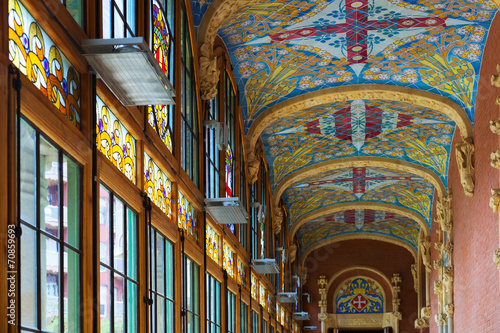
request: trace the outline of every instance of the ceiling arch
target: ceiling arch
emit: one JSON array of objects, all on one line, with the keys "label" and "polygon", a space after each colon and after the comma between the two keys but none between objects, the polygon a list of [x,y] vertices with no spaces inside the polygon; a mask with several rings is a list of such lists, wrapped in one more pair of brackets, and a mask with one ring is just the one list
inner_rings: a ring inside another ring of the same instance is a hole
[{"label": "ceiling arch", "polygon": [[338,159],[325,162],[321,162],[302,169],[291,174],[284,178],[276,187],[273,192],[273,198],[275,206],[277,206],[284,191],[289,187],[305,179],[315,175],[337,169],[352,167],[382,167],[390,170],[399,171],[420,176],[433,185],[437,192],[439,197],[446,193],[445,186],[439,177],[431,170],[416,164],[404,161],[382,157],[371,157],[357,156]]},{"label": "ceiling arch", "polygon": [[425,236],[430,235],[430,228],[426,221],[418,213],[406,208],[394,205],[381,203],[361,202],[357,202],[355,203],[346,203],[320,208],[302,217],[295,223],[291,226],[289,231],[290,239],[294,239],[295,236],[300,227],[311,221],[331,215],[336,213],[350,210],[367,209],[377,211],[382,211],[400,215],[415,221],[419,225]]},{"label": "ceiling arch", "polygon": [[390,288],[392,284],[391,283],[390,279],[381,271],[373,267],[359,265],[361,266],[353,266],[347,267],[337,272],[332,276],[328,279],[328,284],[327,282],[326,291],[328,295],[328,293],[330,288],[335,280],[345,273],[355,270],[364,270],[369,271],[376,274],[383,279],[383,281],[387,283],[387,287]]},{"label": "ceiling arch", "polygon": [[287,100],[267,109],[256,117],[253,121],[247,133],[247,141],[249,144],[249,151],[253,151],[258,139],[267,126],[280,119],[288,116],[299,110],[330,103],[345,101],[365,99],[381,99],[412,104],[417,106],[431,109],[439,112],[445,115],[454,121],[460,130],[460,134],[462,138],[473,137],[473,131],[472,124],[466,113],[459,105],[445,97],[426,91],[405,87],[381,85],[377,84],[360,84],[358,85],[353,85],[329,88],[304,94]]},{"label": "ceiling arch", "polygon": [[407,243],[403,241],[389,236],[381,235],[376,235],[370,234],[360,233],[358,234],[353,234],[341,235],[330,238],[317,243],[302,254],[302,267],[305,267],[305,263],[308,257],[313,251],[325,246],[338,242],[353,240],[363,239],[374,240],[382,242],[385,242],[399,246],[405,249],[410,252],[416,262],[417,258],[418,252],[412,247]]}]

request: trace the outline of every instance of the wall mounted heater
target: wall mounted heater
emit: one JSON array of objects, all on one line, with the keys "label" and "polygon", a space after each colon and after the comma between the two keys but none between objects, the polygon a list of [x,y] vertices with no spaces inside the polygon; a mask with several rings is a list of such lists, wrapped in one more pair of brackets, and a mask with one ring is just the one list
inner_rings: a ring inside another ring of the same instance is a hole
[{"label": "wall mounted heater", "polygon": [[245,210],[238,197],[233,197],[231,198],[208,198],[204,200],[205,204],[205,209],[208,214],[213,218],[216,223],[221,224],[247,224],[248,216]]},{"label": "wall mounted heater", "polygon": [[174,104],[175,91],[164,73],[161,69],[149,48],[141,36],[131,38],[109,39],[103,39],[83,40],[82,45],[87,54],[83,55],[107,86],[124,105],[157,105]]},{"label": "wall mounted heater", "polygon": [[279,268],[277,264],[275,259],[269,258],[267,259],[252,259],[252,266],[258,274],[278,274],[279,272]]},{"label": "wall mounted heater", "polygon": [[278,293],[277,296],[278,300],[282,303],[296,303],[298,300],[297,293],[295,292],[284,292],[282,293]]}]

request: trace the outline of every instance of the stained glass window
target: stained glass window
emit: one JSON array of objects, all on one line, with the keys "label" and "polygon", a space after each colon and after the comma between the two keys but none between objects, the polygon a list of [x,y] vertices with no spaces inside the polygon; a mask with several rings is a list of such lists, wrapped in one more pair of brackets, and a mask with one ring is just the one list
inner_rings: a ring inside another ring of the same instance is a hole
[{"label": "stained glass window", "polygon": [[285,262],[282,257],[281,260],[281,278],[281,291],[284,292],[285,290]]},{"label": "stained glass window", "polygon": [[80,124],[80,75],[61,51],[48,36],[22,4],[16,0],[8,0],[9,12],[8,18],[9,30],[9,59],[53,104],[57,109],[79,128]]},{"label": "stained glass window", "polygon": [[135,184],[136,182],[136,142],[134,138],[129,132],[115,116],[98,95],[96,99],[97,102],[96,106],[97,120],[96,129],[98,134],[96,139],[97,149],[103,153],[125,176]]},{"label": "stained glass window", "polygon": [[66,8],[71,15],[79,25],[83,28],[83,1],[81,0],[61,0],[61,2]]},{"label": "stained glass window", "polygon": [[229,145],[226,147],[225,154],[225,165],[226,173],[225,171],[226,191],[226,197],[232,197],[233,179],[232,171],[233,165],[233,154],[230,146]]},{"label": "stained glass window", "polygon": [[217,263],[219,263],[219,236],[209,224],[206,224],[206,246],[209,257]]},{"label": "stained glass window", "polygon": [[266,306],[266,291],[265,286],[261,283],[259,283],[259,304],[265,308]]},{"label": "stained glass window", "polygon": [[285,312],[283,307],[280,307],[280,311],[281,313],[280,317],[281,325],[284,326],[285,326]]},{"label": "stained glass window", "polygon": [[280,321],[280,314],[281,314],[280,310],[280,306],[277,302],[276,305],[276,322],[279,323]]},{"label": "stained glass window", "polygon": [[223,264],[223,269],[225,269],[230,277],[234,278],[234,256],[233,252],[229,246],[224,241],[223,246],[223,253],[224,257]]},{"label": "stained glass window", "polygon": [[[169,69],[173,68],[173,57],[171,57],[173,44],[172,41],[171,25],[169,21],[173,21],[173,17],[167,17],[164,10],[164,1],[152,0],[152,38],[151,47],[155,58],[167,77],[172,83],[173,79],[173,72]],[[172,152],[173,146],[173,128],[174,114],[172,105],[155,105],[148,107],[148,121],[161,139],[169,151]],[[172,6],[171,1],[167,1],[167,6]]]},{"label": "stained glass window", "polygon": [[173,150],[173,129],[173,113],[170,105],[157,105],[153,106],[148,106],[148,122],[153,128],[156,132],[167,148],[172,154]]},{"label": "stained glass window", "polygon": [[256,279],[255,275],[251,274],[251,294],[252,298],[257,299],[257,277]]},{"label": "stained glass window", "polygon": [[238,283],[246,287],[246,270],[245,266],[242,261],[238,258],[237,260],[237,264],[238,278],[237,276]]},{"label": "stained glass window", "polygon": [[267,298],[267,310],[270,314],[271,313],[272,307],[272,298],[271,293],[268,293]]},{"label": "stained glass window", "polygon": [[144,190],[152,201],[170,218],[172,217],[172,207],[173,203],[172,194],[172,183],[171,181],[146,152],[144,154]]},{"label": "stained glass window", "polygon": [[198,213],[191,204],[184,196],[179,190],[178,195],[178,205],[179,209],[178,216],[178,225],[182,228],[187,232],[187,236],[196,241],[198,240],[197,229],[197,217]]}]

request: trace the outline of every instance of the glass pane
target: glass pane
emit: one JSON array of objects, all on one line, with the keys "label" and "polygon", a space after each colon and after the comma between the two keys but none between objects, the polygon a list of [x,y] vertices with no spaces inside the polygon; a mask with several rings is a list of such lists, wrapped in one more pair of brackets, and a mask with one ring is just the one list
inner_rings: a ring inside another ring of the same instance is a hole
[{"label": "glass pane", "polygon": [[163,298],[159,297],[156,299],[158,300],[157,307],[157,311],[156,315],[157,319],[157,326],[158,332],[164,332],[165,330],[165,316],[164,311],[165,301]]},{"label": "glass pane", "polygon": [[[135,35],[135,30],[136,22],[135,24],[136,6],[136,0],[127,0],[127,8],[126,12],[127,12],[126,16],[127,22],[129,26]],[[134,37],[129,35],[131,34],[127,30],[127,37]]]},{"label": "glass pane", "polygon": [[59,161],[58,159],[59,155],[57,150],[43,138],[40,138],[40,211],[40,228],[57,237],[59,236],[59,194]]},{"label": "glass pane", "polygon": [[36,236],[35,231],[28,227],[24,226],[21,240],[20,261],[20,275],[21,279],[20,283],[21,297],[21,325],[28,327],[36,327],[37,319],[37,288],[36,290],[38,272],[36,262]]},{"label": "glass pane", "polygon": [[114,315],[113,313],[114,321],[114,332],[117,333],[121,332],[125,332],[124,324],[125,312],[124,300],[124,296],[125,289],[124,278],[117,274],[114,274],[114,281],[113,279],[114,285],[113,291],[114,299]]},{"label": "glass pane", "polygon": [[64,241],[78,249],[79,247],[79,219],[80,215],[79,204],[79,184],[80,174],[79,167],[71,160],[64,156],[63,161],[63,197]]},{"label": "glass pane", "polygon": [[35,131],[23,121],[21,121],[21,127],[20,136],[21,140],[20,153],[20,188],[21,194],[20,201],[21,219],[35,226],[36,201],[35,199],[36,163],[36,149],[35,151],[36,140]]},{"label": "glass pane", "polygon": [[119,199],[113,198],[113,255],[114,269],[120,272],[124,273],[124,241],[125,243],[124,234],[124,205]]},{"label": "glass pane", "polygon": [[156,236],[156,273],[157,287],[156,291],[160,294],[164,296],[165,290],[164,286],[165,284],[164,269],[165,271],[164,264],[165,254],[164,241],[163,237],[157,233]]},{"label": "glass pane", "polygon": [[103,17],[102,24],[102,30],[103,28],[102,35],[104,39],[112,38],[111,37],[111,19],[110,21],[111,15],[111,11],[110,7],[111,5],[111,1],[109,0],[102,0],[102,13]]},{"label": "glass pane", "polygon": [[66,0],[66,5],[65,3],[66,8],[71,15],[80,26],[83,27],[83,23],[82,16],[83,18],[82,0]]},{"label": "glass pane", "polygon": [[59,244],[55,241],[45,236],[41,235],[40,237],[41,267],[40,282],[41,294],[41,309],[42,329],[43,329],[49,332],[59,332],[60,316],[60,305],[59,301],[60,287],[60,253]]},{"label": "glass pane", "polygon": [[136,214],[127,207],[127,276],[133,280],[137,280],[137,235],[136,218]]},{"label": "glass pane", "polygon": [[101,266],[100,269],[100,293],[99,297],[100,301],[100,332],[111,332],[111,324],[110,320],[111,316],[111,281],[110,274],[109,270]]},{"label": "glass pane", "polygon": [[174,263],[173,250],[173,246],[170,242],[166,241],[166,279],[167,283],[166,288],[166,295],[168,298],[173,300],[174,296]]},{"label": "glass pane", "polygon": [[169,333],[173,333],[174,331],[174,303],[170,301],[167,300],[166,303],[166,332]]},{"label": "glass pane", "polygon": [[124,37],[125,27],[123,20],[120,15],[118,11],[118,8],[123,15],[123,0],[114,0],[114,1],[116,5],[114,12],[114,38],[122,38]]},{"label": "glass pane", "polygon": [[65,273],[64,280],[64,317],[65,319],[64,332],[72,333],[80,331],[79,326],[79,316],[78,309],[80,308],[79,287],[80,284],[79,279],[79,254],[70,249],[65,248],[64,259],[64,269]]},{"label": "glass pane", "polygon": [[110,263],[109,259],[110,255],[110,218],[110,194],[108,190],[102,186],[100,188],[100,208],[99,206],[100,214],[100,229],[99,233],[100,245],[100,260],[101,262],[109,265]]},{"label": "glass pane", "polygon": [[137,292],[137,285],[131,281],[127,281],[127,333],[133,333],[137,332],[137,308],[138,304],[137,301],[138,297]]}]

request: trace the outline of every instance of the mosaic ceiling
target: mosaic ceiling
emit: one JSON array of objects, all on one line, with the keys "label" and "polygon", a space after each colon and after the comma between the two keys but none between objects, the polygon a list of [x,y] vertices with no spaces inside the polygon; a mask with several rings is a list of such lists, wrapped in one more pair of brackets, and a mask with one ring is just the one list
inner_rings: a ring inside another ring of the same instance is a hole
[{"label": "mosaic ceiling", "polygon": [[434,189],[425,179],[414,175],[399,173],[388,169],[372,167],[354,167],[334,170],[305,179],[299,183],[294,184],[285,191],[284,197],[289,213],[289,229],[303,217],[320,208],[331,207],[339,204],[363,202],[387,204],[409,209],[417,213],[430,225],[431,212]]},{"label": "mosaic ceiling", "polygon": [[411,162],[430,169],[440,176],[445,185],[451,142],[454,133],[455,123],[439,112],[405,103],[381,100],[354,100],[323,105],[299,111],[268,126],[262,135],[268,162],[273,171],[271,177],[274,186],[289,174],[315,163],[329,161],[339,158],[357,156],[377,156],[394,158]]},{"label": "mosaic ceiling", "polygon": [[[489,27],[497,9],[491,1],[481,0],[257,0],[235,11],[218,31],[229,52],[239,90],[246,133],[260,135],[269,169],[272,188],[283,197],[288,213],[288,230],[296,231],[302,253],[323,239],[351,233],[377,233],[403,240],[415,248],[418,241],[419,224],[410,218],[397,215],[393,211],[411,212],[417,221],[425,221],[430,226],[435,189],[422,175],[436,175],[443,189],[447,184],[451,145],[457,124],[439,111],[399,101],[380,99],[357,99],[328,103],[310,103],[308,108],[295,110],[272,122],[266,122],[267,110],[295,97],[314,92],[318,95],[325,89],[365,84],[374,84],[414,89],[439,96],[463,109],[472,124],[481,61]],[[364,166],[348,167],[344,165],[311,172],[318,165],[332,165],[347,158],[353,159],[393,161],[393,165],[415,165],[412,169],[427,170],[413,174],[394,168],[373,167],[369,162]],[[197,27],[212,1],[192,0],[192,6]],[[340,205],[352,205],[361,208],[320,217],[320,212],[337,211]],[[394,207],[383,211],[370,210],[363,204],[380,207]],[[259,128],[254,131],[253,123],[258,117]],[[304,171],[315,177],[300,176]]]},{"label": "mosaic ceiling", "polygon": [[403,241],[416,250],[418,246],[418,238],[420,227],[416,222],[406,217],[396,214],[382,211],[366,209],[355,209],[342,211],[308,222],[299,228],[297,232],[297,236],[301,244],[301,252],[304,253],[320,242],[339,235],[352,234],[378,235],[389,236],[396,238]]}]

